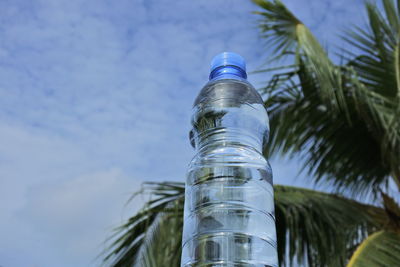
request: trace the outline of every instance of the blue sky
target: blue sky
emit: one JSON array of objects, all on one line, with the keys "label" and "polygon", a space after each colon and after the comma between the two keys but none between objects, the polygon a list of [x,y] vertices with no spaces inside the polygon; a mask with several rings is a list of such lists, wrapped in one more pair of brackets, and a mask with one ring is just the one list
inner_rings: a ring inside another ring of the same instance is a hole
[{"label": "blue sky", "polygon": [[[95,258],[103,247],[102,243],[111,230],[139,208],[144,199],[137,199],[130,205],[124,206],[131,193],[139,189],[142,181],[184,180],[186,167],[193,154],[188,140],[189,122],[192,102],[207,79],[210,59],[221,51],[234,51],[245,57],[250,71],[257,70],[270,54],[259,35],[256,16],[250,13],[257,9],[250,1],[228,0],[84,0],[2,0],[0,6],[0,267],[98,266]],[[323,44],[329,44],[330,50],[343,44],[337,35],[344,27],[365,21],[361,0],[286,0],[288,7],[310,27]],[[274,159],[272,163],[276,183],[308,186],[309,182],[297,176],[299,165],[297,160],[285,161]],[[250,75],[249,79],[257,88],[269,79],[264,75]]]}]

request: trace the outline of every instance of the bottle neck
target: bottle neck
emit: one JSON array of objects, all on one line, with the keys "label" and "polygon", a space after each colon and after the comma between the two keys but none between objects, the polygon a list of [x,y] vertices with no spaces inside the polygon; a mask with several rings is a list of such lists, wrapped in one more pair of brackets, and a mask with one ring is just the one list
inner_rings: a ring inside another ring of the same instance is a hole
[{"label": "bottle neck", "polygon": [[210,73],[209,80],[213,81],[221,79],[232,79],[243,80],[247,79],[247,75],[245,71],[237,66],[233,66],[229,65],[230,66],[222,66],[215,69]]}]

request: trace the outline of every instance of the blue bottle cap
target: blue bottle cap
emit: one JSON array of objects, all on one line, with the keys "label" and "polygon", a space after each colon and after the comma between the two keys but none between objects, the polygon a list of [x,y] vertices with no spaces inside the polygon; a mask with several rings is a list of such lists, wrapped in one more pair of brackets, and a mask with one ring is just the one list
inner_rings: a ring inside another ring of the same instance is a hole
[{"label": "blue bottle cap", "polygon": [[246,72],[246,64],[244,59],[238,54],[231,52],[224,52],[219,54],[214,57],[211,63],[211,71],[209,72],[212,72],[216,69],[222,66],[234,66],[239,68]]}]

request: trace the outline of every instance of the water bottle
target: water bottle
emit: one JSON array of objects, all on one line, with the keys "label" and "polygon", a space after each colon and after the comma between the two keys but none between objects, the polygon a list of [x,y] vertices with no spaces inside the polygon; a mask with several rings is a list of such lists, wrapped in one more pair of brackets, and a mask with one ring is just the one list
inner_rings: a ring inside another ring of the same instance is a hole
[{"label": "water bottle", "polygon": [[196,149],[196,153],[189,165],[185,190],[184,224],[181,267],[231,267],[248,266],[257,267],[278,266],[272,178],[272,173],[269,163],[261,154],[268,140],[269,128],[268,118],[261,96],[247,80],[244,58],[234,53],[224,52],[213,59],[208,83],[203,88],[194,103],[190,139],[192,146]]}]

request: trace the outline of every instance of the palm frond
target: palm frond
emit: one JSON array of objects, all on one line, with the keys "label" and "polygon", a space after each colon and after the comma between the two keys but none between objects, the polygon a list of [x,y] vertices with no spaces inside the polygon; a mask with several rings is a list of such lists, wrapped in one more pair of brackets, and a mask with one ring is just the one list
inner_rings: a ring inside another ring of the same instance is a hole
[{"label": "palm frond", "polygon": [[325,193],[307,189],[287,186],[275,186],[276,221],[278,241],[279,255],[281,266],[287,266],[297,261],[298,265],[307,261],[307,266],[343,266],[346,261],[349,251],[373,230],[380,227],[381,223],[385,221],[385,215],[383,210],[379,208],[359,203],[355,201],[332,194]]},{"label": "palm frond", "polygon": [[[275,200],[278,247],[278,254],[282,266],[288,266],[294,262],[301,262],[306,260],[310,266],[336,266],[330,259],[334,259],[343,263],[350,249],[360,242],[370,232],[381,226],[385,214],[384,210],[373,206],[361,204],[351,200],[338,196],[306,189],[284,186],[275,186]],[[127,223],[117,230],[117,238],[111,245],[105,259],[109,266],[121,267],[138,265],[150,267],[161,266],[160,262],[167,266],[179,266],[181,241],[184,183],[166,183],[145,184],[146,191],[155,195],[155,203],[152,199],[141,212],[129,219]],[[144,221],[148,222],[143,225]]]},{"label": "palm frond", "polygon": [[[162,256],[165,260],[169,259],[173,263],[180,263],[181,230],[175,231],[178,228],[182,228],[183,209],[184,185],[180,183],[167,182],[169,183],[145,183],[140,193],[143,194],[150,194],[152,197],[145,205],[143,209],[137,214],[129,218],[127,222],[117,228],[114,233],[109,239],[110,246],[105,251],[104,261],[108,266],[117,267],[135,266],[135,264],[141,266],[155,266],[152,261],[159,262],[158,256]],[[170,236],[171,231],[175,234]]]},{"label": "palm frond", "polygon": [[[293,64],[274,75],[270,82],[264,90],[267,99],[266,106],[271,117],[271,142],[269,154],[278,152],[304,157],[304,166],[315,178],[316,182],[327,181],[338,189],[347,189],[357,194],[372,190],[376,192],[378,187],[387,183],[389,176],[399,172],[400,160],[400,97],[395,96],[399,86],[396,76],[400,67],[396,48],[399,44],[399,32],[394,32],[398,28],[393,11],[387,11],[386,20],[374,5],[368,3],[367,7],[370,20],[370,28],[366,30],[360,28],[346,36],[346,40],[352,45],[357,47],[362,54],[351,58],[347,64],[341,66],[335,65],[307,27],[298,19],[279,1],[254,0],[266,12],[257,12],[264,18],[260,23],[260,28],[267,40],[271,39],[276,51],[284,55],[292,55]],[[395,5],[392,0],[384,0],[387,10]]]},{"label": "palm frond", "polygon": [[[369,123],[374,132],[375,137],[381,145],[381,151],[386,163],[390,168],[393,176],[399,170],[400,154],[400,66],[399,58],[400,40],[400,20],[399,3],[395,4],[393,0],[382,0],[384,12],[380,11],[375,4],[367,3],[366,7],[369,20],[369,24],[366,30],[359,28],[348,31],[345,39],[349,44],[362,49],[359,54],[348,60],[348,65],[356,72],[358,81],[366,88],[368,92],[367,96],[376,103],[372,104],[377,119],[374,124]],[[371,111],[363,117],[367,120],[373,113]],[[400,180],[400,177],[397,177],[397,184]]]},{"label": "palm frond", "polygon": [[400,262],[400,234],[395,232],[381,230],[371,235],[361,243],[361,244],[356,250],[348,263],[347,267],[363,267],[367,266],[370,267],[393,266],[398,266]]},{"label": "palm frond", "polygon": [[385,225],[385,228],[388,229],[395,231],[400,231],[400,208],[399,204],[396,203],[395,200],[388,195],[382,192],[383,205],[387,215],[387,219],[388,219]]},{"label": "palm frond", "polygon": [[138,254],[135,266],[142,267],[150,267],[161,266],[168,262],[172,266],[179,266],[181,255],[181,246],[182,232],[175,229],[183,229],[183,216],[181,207],[183,201],[175,201],[164,211],[158,214],[156,220],[146,232],[146,238],[144,241]]},{"label": "palm frond", "polygon": [[308,71],[313,74],[313,78],[318,82],[320,97],[323,97],[326,103],[334,108],[342,107],[345,111],[347,106],[345,102],[342,88],[341,79],[339,72],[329,58],[325,51],[311,32],[302,22],[291,13],[281,1],[277,0],[272,1],[258,0],[253,0],[256,4],[265,9],[265,12],[256,12],[265,18],[260,23],[260,28],[267,43],[271,42],[271,46],[274,47],[274,54],[289,55],[294,55],[295,64],[300,64],[300,60],[304,62]]}]

